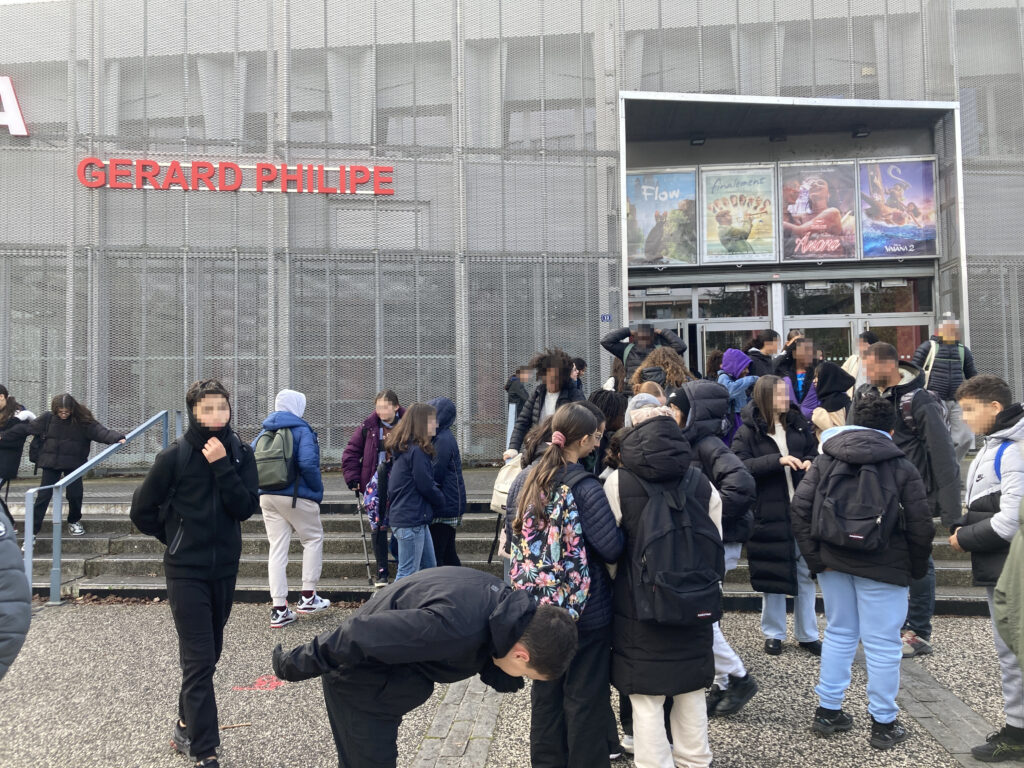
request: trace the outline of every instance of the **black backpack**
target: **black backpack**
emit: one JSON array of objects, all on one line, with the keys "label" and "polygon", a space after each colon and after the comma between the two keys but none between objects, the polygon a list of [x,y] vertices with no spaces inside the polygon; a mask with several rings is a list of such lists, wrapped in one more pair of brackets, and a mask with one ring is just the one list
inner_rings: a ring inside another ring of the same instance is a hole
[{"label": "black backpack", "polygon": [[30,442],[28,455],[30,461],[34,467],[33,475],[38,472],[38,464],[41,457],[41,452],[49,430],[52,420],[52,412],[40,417],[45,419],[45,424],[42,432],[34,436]]},{"label": "black backpack", "polygon": [[722,581],[725,572],[724,546],[720,535],[706,508],[699,504],[696,494],[702,475],[698,469],[689,467],[682,481],[673,488],[652,485],[632,474],[648,496],[636,535],[636,546],[629,560],[634,605],[638,619],[670,626],[696,626],[712,624],[720,619],[722,612]]},{"label": "black backpack", "polygon": [[388,491],[389,476],[394,464],[394,459],[390,454],[386,454],[384,460],[380,462],[376,471],[377,485],[377,506],[381,520],[387,516],[389,502]]},{"label": "black backpack", "polygon": [[834,547],[859,552],[877,552],[887,548],[893,531],[900,517],[901,511],[897,496],[884,488],[877,465],[860,465],[852,464],[827,456],[828,465],[821,469],[819,487],[812,509],[811,538]]}]

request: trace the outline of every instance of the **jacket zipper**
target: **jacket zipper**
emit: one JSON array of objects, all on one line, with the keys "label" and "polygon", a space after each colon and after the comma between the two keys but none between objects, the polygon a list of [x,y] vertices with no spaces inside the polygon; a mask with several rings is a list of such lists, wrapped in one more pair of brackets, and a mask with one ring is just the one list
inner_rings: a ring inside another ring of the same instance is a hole
[{"label": "jacket zipper", "polygon": [[179,524],[178,529],[167,551],[170,555],[174,556],[180,546],[184,531],[184,527],[183,520],[179,520]]}]

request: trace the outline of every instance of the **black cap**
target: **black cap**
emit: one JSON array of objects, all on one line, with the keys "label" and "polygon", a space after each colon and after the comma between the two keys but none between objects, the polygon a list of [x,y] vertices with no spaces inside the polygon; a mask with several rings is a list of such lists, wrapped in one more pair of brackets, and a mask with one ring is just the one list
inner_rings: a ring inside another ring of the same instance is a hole
[{"label": "black cap", "polygon": [[683,387],[671,389],[667,393],[667,404],[676,407],[686,416],[688,417],[691,405],[689,399]]}]

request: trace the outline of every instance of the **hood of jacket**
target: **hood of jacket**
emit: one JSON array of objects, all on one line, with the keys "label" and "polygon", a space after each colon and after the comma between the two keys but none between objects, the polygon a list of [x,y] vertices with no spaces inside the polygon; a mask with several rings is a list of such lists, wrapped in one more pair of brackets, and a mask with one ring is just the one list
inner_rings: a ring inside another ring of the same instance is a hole
[{"label": "hood of jacket", "polygon": [[450,428],[456,417],[456,407],[452,400],[445,397],[439,397],[429,401],[429,405],[433,406],[437,413],[437,432],[439,433]]},{"label": "hood of jacket", "polygon": [[1014,403],[1001,411],[997,416],[991,432],[987,437],[996,438],[1000,440],[1011,440],[1017,442],[1024,441],[1024,404]]},{"label": "hood of jacket", "polygon": [[821,448],[823,453],[850,464],[862,465],[867,464],[875,464],[905,455],[889,435],[872,428],[850,425],[827,429],[822,436]]},{"label": "hood of jacket", "polygon": [[751,357],[740,350],[730,348],[725,351],[722,361],[721,370],[730,376],[735,379],[741,377],[745,369],[748,368],[752,361]]},{"label": "hood of jacket", "polygon": [[306,397],[303,393],[289,389],[285,389],[278,393],[275,399],[275,411],[285,411],[301,418],[304,414],[306,406]]},{"label": "hood of jacket", "polygon": [[728,390],[721,384],[708,380],[698,380],[684,383],[681,388],[684,392],[689,403],[689,408],[683,433],[684,437],[693,444],[710,435],[722,436],[723,420],[728,412],[729,398]]},{"label": "hood of jacket", "polygon": [[272,413],[263,421],[262,426],[264,430],[276,430],[284,428],[303,427],[308,427],[308,423],[298,416],[293,413],[286,411],[276,411]]},{"label": "hood of jacket", "polygon": [[506,589],[506,593],[488,618],[492,646],[491,651],[493,657],[500,658],[508,654],[514,645],[519,641],[536,612],[537,605],[529,591]]},{"label": "hood of jacket", "polygon": [[850,405],[850,399],[846,392],[856,385],[856,379],[833,362],[825,361],[816,368],[815,375],[817,379],[816,392],[821,406],[827,411],[832,412],[840,410]]},{"label": "hood of jacket", "polygon": [[622,466],[644,480],[657,483],[680,479],[691,463],[691,447],[676,423],[669,417],[656,417],[632,428],[622,440],[620,454]]},{"label": "hood of jacket", "polygon": [[[382,426],[382,422],[376,412],[372,412],[364,421],[363,426],[365,429],[374,431],[374,433]],[[397,424],[406,411],[405,407],[399,407],[396,412],[395,420],[392,423],[392,427]]]}]

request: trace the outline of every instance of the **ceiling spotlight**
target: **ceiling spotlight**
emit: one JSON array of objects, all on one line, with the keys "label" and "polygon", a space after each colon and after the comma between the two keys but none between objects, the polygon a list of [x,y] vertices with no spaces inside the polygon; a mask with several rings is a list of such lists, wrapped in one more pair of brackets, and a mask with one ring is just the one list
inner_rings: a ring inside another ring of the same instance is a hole
[{"label": "ceiling spotlight", "polygon": [[858,125],[853,128],[852,133],[852,138],[858,139],[861,138],[865,138],[870,135],[870,131],[868,127],[864,125]]},{"label": "ceiling spotlight", "polygon": [[769,132],[768,138],[770,142],[785,142],[787,138],[785,131],[779,129]]},{"label": "ceiling spotlight", "polygon": [[690,144],[693,146],[701,146],[705,144],[706,139],[705,134],[701,132],[697,132],[690,135]]}]

